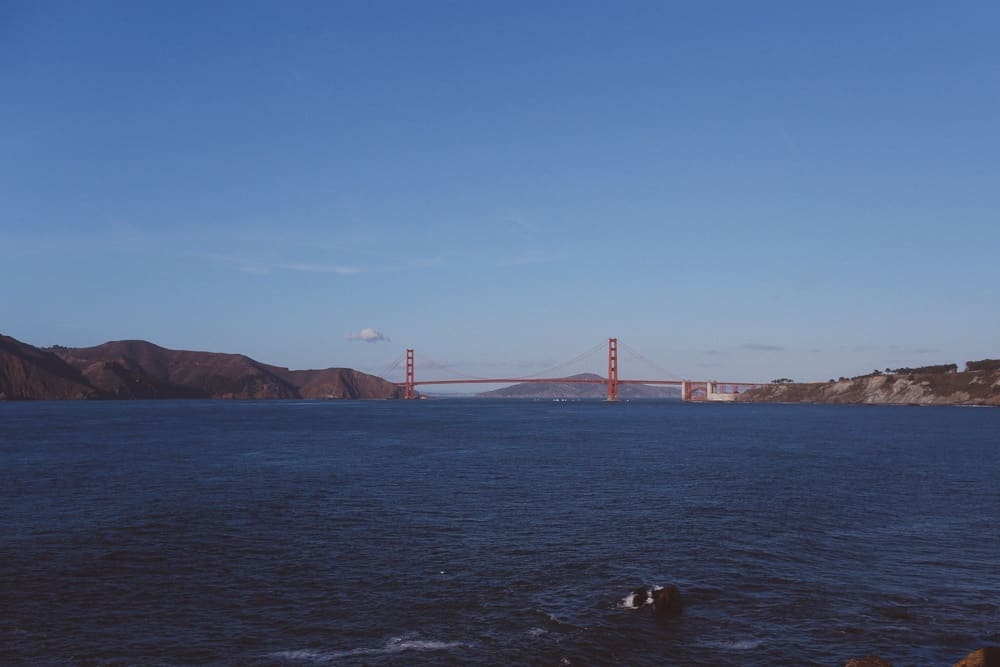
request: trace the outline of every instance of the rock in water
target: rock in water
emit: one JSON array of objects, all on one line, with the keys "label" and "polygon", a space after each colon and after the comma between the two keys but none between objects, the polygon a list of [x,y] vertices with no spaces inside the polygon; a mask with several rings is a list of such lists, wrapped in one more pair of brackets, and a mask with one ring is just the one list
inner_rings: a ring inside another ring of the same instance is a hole
[{"label": "rock in water", "polygon": [[1000,647],[991,646],[979,649],[969,654],[962,660],[954,665],[954,667],[1000,667]]},{"label": "rock in water", "polygon": [[672,585],[667,586],[653,591],[653,613],[657,616],[675,616],[680,614],[682,610],[681,598],[679,591],[676,586]]},{"label": "rock in water", "polygon": [[861,658],[855,658],[848,661],[845,665],[845,667],[892,667],[891,663],[877,656],[872,655]]}]

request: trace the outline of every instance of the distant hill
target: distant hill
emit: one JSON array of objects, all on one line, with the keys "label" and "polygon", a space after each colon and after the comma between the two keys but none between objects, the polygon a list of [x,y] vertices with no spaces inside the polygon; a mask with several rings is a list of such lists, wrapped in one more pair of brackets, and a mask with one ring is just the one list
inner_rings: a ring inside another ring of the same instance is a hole
[{"label": "distant hill", "polygon": [[957,365],[951,364],[910,369],[906,368],[886,373],[880,372],[831,382],[774,384],[747,391],[740,396],[740,400],[748,402],[898,404],[931,405],[985,405],[1000,406],[1000,361],[987,359],[967,362],[965,372],[957,372]]},{"label": "distant hill", "polygon": [[227,399],[358,398],[399,398],[402,392],[393,384],[383,379],[346,368],[298,371],[264,364],[244,355],[167,349],[143,340],[114,341],[87,348],[69,348],[57,346],[44,351],[3,335],[0,339],[0,395],[11,400],[102,399],[222,398]]},{"label": "distant hill", "polygon": [[[599,399],[607,397],[607,389],[605,384],[597,384],[554,382],[550,383],[521,383],[495,390],[476,394],[481,397],[496,398],[536,398]],[[680,398],[680,388],[651,385],[638,385],[624,384],[619,386],[619,397],[623,399],[649,399]],[[590,372],[567,377],[567,379],[603,380],[602,376]]]}]

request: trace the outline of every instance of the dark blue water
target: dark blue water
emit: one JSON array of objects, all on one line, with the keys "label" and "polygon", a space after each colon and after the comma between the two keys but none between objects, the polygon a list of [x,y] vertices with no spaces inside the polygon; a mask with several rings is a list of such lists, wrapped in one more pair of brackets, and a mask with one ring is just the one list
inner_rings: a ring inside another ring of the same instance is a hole
[{"label": "dark blue water", "polygon": [[[949,665],[980,645],[1000,642],[1000,410],[924,408],[444,401],[414,402],[138,402],[0,404],[0,663],[29,665],[98,664],[412,665],[416,664],[841,665],[850,657],[877,653],[899,665]],[[683,616],[665,622],[620,604],[632,587],[677,583],[687,602]]]}]

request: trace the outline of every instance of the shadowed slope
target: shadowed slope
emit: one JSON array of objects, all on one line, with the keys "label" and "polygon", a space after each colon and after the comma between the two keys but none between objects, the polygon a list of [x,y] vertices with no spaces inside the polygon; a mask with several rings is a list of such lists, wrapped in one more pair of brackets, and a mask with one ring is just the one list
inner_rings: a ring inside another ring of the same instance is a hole
[{"label": "shadowed slope", "polygon": [[10,400],[54,399],[75,399],[99,398],[103,395],[89,383],[78,369],[65,362],[53,353],[28,345],[8,336],[0,335],[0,396]]}]

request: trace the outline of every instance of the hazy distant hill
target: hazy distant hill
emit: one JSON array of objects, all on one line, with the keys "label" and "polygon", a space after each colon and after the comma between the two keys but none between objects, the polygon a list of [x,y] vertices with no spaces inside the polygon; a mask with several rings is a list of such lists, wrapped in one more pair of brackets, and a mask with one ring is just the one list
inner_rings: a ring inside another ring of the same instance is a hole
[{"label": "hazy distant hill", "polygon": [[[552,383],[522,383],[491,391],[478,394],[477,396],[495,398],[548,398],[593,399],[605,398],[607,394],[606,384],[595,384],[554,382]],[[619,385],[619,397],[623,399],[643,399],[680,398],[679,388],[650,385]],[[570,376],[566,379],[581,379],[602,380],[601,376],[589,373]]]},{"label": "hazy distant hill", "polygon": [[271,399],[310,398],[398,398],[402,394],[397,387],[388,381],[347,368],[295,371],[261,363],[244,355],[167,349],[146,341],[137,340],[115,341],[88,348],[54,347],[48,350],[39,349],[7,337],[0,337],[0,393],[9,399],[59,399],[82,398],[149,399],[184,398]]}]

